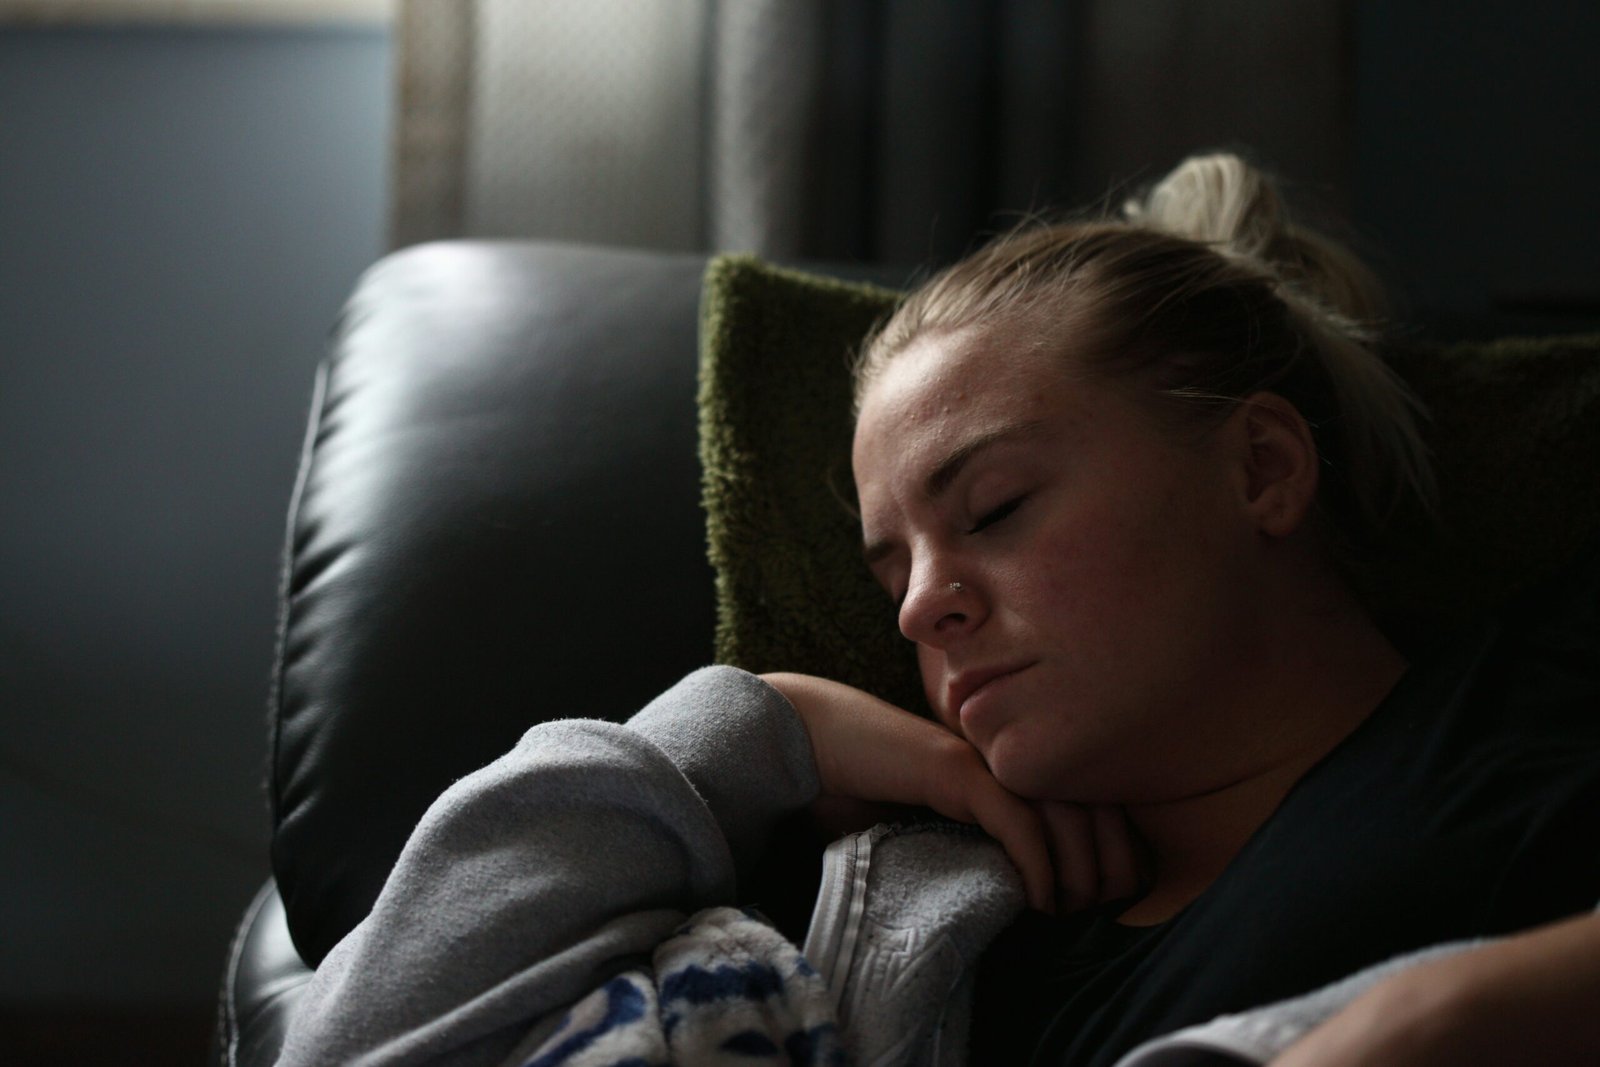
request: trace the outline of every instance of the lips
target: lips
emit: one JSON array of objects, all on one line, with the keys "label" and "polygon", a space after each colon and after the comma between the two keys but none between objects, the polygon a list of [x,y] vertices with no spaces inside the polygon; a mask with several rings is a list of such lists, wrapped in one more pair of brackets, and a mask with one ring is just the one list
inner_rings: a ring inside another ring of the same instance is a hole
[{"label": "lips", "polygon": [[1018,673],[1032,665],[1029,661],[1007,665],[968,669],[957,674],[947,685],[947,709],[952,716],[958,720],[967,701],[991,683]]}]

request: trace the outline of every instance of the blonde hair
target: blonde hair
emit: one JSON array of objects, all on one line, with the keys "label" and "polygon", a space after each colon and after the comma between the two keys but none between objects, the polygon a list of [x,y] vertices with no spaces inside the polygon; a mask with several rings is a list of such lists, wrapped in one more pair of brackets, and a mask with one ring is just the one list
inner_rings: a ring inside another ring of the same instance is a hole
[{"label": "blonde hair", "polygon": [[1311,427],[1324,469],[1317,509],[1328,541],[1339,560],[1352,570],[1388,520],[1403,507],[1431,508],[1435,491],[1430,459],[1418,428],[1423,406],[1376,351],[1377,328],[1387,311],[1382,290],[1371,270],[1339,243],[1290,221],[1274,183],[1234,155],[1190,157],[1143,196],[1125,203],[1121,218],[1028,227],[998,239],[910,293],[865,342],[856,367],[856,406],[888,361],[922,335],[1023,320],[1040,324],[1061,356],[1094,375],[1143,384],[1164,415],[1189,426],[1221,418],[1252,392],[1270,391],[1293,403]]}]

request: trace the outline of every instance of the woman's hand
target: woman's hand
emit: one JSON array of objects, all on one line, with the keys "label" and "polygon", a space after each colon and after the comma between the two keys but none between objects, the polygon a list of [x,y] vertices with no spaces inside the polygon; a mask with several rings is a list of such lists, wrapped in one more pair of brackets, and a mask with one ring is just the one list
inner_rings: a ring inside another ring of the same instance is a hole
[{"label": "woman's hand", "polygon": [[1058,802],[1031,803],[1006,790],[993,777],[976,748],[945,728],[845,684],[809,675],[778,673],[761,676],[793,704],[807,730],[825,797],[927,807],[948,818],[978,825],[999,841],[1022,876],[1030,907],[1054,913],[1058,901],[1069,910],[1133,894],[1139,881],[1126,820],[1114,809],[1088,809]]},{"label": "woman's hand", "polygon": [[1148,858],[1138,844],[1123,808],[1104,805],[1088,806],[1057,801],[1038,801],[1033,806],[1041,813],[1046,827],[1047,841],[1054,865],[1058,906],[1064,912],[1076,911],[1102,903],[1129,900],[1142,894],[1147,887]]},{"label": "woman's hand", "polygon": [[1379,982],[1275,1059],[1272,1067],[1349,1067],[1353,1065],[1428,1067],[1435,1065],[1591,1065],[1600,1060],[1600,916],[1587,915],[1419,964]]}]

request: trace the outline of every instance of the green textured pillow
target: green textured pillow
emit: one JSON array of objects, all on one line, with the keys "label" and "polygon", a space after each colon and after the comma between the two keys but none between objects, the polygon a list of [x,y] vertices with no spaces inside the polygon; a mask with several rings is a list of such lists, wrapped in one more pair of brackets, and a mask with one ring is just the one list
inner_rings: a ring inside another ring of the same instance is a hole
[{"label": "green textured pillow", "polygon": [[[704,282],[701,325],[700,442],[710,555],[718,587],[717,659],[754,671],[789,670],[820,674],[860,686],[902,706],[925,710],[911,646],[897,635],[893,607],[862,565],[850,467],[850,359],[871,324],[894,305],[895,292],[777,268],[745,255],[713,258]],[[1548,575],[1600,530],[1600,335],[1397,349],[1390,358],[1434,413],[1425,429],[1436,456],[1442,490],[1438,529],[1394,529],[1376,566],[1371,596],[1381,613],[1406,634],[1461,622]]]},{"label": "green textured pillow", "polygon": [[862,564],[849,455],[852,434],[850,361],[861,338],[898,298],[893,291],[770,267],[751,257],[726,256],[710,262],[701,296],[700,443],[710,556],[717,582],[716,659],[756,672],[786,670],[823,675],[865,688],[905,707],[926,709],[909,644],[898,635],[893,607]]}]

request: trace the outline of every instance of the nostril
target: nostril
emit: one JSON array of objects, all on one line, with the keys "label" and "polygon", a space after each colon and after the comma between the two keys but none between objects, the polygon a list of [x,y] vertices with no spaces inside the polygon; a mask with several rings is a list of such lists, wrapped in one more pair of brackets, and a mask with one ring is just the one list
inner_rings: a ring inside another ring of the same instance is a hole
[{"label": "nostril", "polygon": [[899,632],[913,641],[925,640],[969,625],[973,622],[974,591],[970,583],[938,576],[940,566],[917,567],[917,572],[910,576],[898,613]]}]

